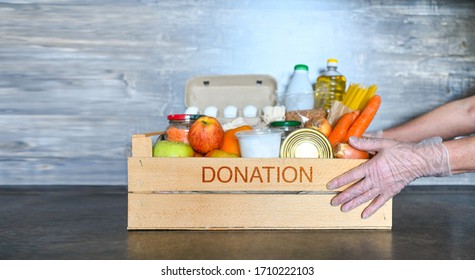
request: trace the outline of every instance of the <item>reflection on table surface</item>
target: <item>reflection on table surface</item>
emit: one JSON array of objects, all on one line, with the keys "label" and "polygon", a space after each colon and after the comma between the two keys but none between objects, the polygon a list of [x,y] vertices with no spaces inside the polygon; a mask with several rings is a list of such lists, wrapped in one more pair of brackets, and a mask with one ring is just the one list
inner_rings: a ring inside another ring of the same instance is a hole
[{"label": "reflection on table surface", "polygon": [[223,231],[127,231],[127,188],[106,186],[86,187],[76,186],[29,188],[13,186],[0,188],[0,259],[124,259],[207,260],[272,259],[281,260],[302,259],[329,260],[352,259],[475,259],[475,186],[447,187],[408,187],[393,199],[393,228],[389,230],[245,230]]}]

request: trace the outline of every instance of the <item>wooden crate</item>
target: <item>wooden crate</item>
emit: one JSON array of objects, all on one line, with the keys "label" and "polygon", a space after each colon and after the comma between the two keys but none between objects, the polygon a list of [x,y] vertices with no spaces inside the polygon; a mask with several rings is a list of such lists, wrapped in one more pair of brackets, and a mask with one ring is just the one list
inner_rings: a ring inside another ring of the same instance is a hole
[{"label": "wooden crate", "polygon": [[327,190],[325,186],[328,181],[347,170],[361,164],[365,160],[272,158],[268,159],[232,158],[152,158],[152,134],[139,134],[132,137],[132,156],[128,160],[128,230],[165,229],[186,230],[287,229],[392,229],[392,200],[371,217],[364,220],[359,217],[364,206],[346,213],[341,212],[340,208],[331,206],[329,201],[337,192]]}]

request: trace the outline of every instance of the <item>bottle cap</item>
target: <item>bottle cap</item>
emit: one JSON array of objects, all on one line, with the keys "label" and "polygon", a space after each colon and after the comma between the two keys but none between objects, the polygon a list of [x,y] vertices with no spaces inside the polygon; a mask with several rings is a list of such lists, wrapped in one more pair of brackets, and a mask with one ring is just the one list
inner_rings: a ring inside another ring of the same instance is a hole
[{"label": "bottle cap", "polygon": [[308,66],[304,64],[298,64],[294,66],[294,70],[301,70],[308,71]]},{"label": "bottle cap", "polygon": [[334,67],[338,66],[338,60],[334,58],[331,58],[327,60],[327,66],[334,66]]}]

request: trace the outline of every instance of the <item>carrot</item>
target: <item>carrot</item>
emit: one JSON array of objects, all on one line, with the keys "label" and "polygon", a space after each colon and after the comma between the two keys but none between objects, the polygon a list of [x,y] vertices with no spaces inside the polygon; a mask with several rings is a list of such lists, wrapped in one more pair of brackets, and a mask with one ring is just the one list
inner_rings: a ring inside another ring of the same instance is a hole
[{"label": "carrot", "polygon": [[343,141],[347,134],[348,130],[354,121],[355,121],[359,114],[359,111],[352,111],[354,112],[349,112],[342,115],[337,122],[335,126],[331,132],[328,138],[332,146],[336,146],[338,143]]},{"label": "carrot", "polygon": [[167,140],[181,142],[188,143],[187,133],[188,132],[183,129],[178,128],[174,127],[170,127],[166,130],[166,134]]},{"label": "carrot", "polygon": [[352,136],[361,137],[365,131],[369,126],[371,122],[374,118],[378,110],[381,103],[381,97],[378,95],[374,95],[369,101],[361,113],[348,130],[347,134],[344,140],[346,142]]}]

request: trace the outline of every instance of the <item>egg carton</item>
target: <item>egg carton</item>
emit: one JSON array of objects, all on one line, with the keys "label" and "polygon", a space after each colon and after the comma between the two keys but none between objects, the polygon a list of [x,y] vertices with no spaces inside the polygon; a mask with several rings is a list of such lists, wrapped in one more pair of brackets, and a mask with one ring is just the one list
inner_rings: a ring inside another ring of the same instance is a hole
[{"label": "egg carton", "polygon": [[223,124],[227,124],[232,122],[239,118],[243,118],[244,122],[252,126],[258,126],[264,122],[263,118],[264,112],[277,105],[277,82],[272,76],[259,74],[252,74],[248,75],[232,75],[200,76],[191,78],[186,82],[185,91],[185,104],[187,108],[187,113],[210,115],[217,118]]}]

